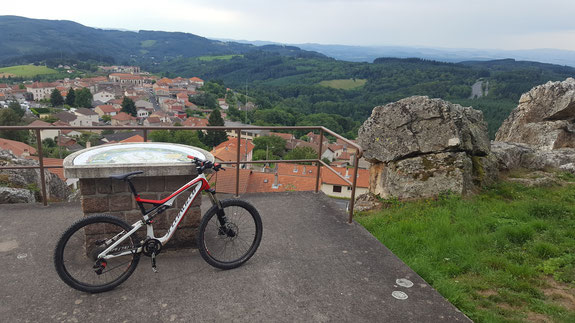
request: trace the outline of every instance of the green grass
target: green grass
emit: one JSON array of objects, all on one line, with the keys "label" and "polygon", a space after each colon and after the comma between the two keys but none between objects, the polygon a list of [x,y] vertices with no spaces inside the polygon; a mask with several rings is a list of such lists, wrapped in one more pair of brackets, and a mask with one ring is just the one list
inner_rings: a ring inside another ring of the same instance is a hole
[{"label": "green grass", "polygon": [[16,77],[32,77],[38,75],[52,74],[59,73],[55,70],[44,66],[26,65],[20,65],[18,66],[12,66],[8,67],[0,68],[0,75],[3,74],[12,75]]},{"label": "green grass", "polygon": [[147,48],[151,47],[155,45],[157,41],[155,40],[146,40],[141,42],[141,47]]},{"label": "green grass", "polygon": [[331,87],[331,88],[347,90],[356,89],[361,87],[365,85],[367,81],[366,79],[337,79],[335,80],[331,80],[321,81],[319,84],[326,87]]},{"label": "green grass", "polygon": [[235,57],[243,57],[243,55],[222,55],[218,56],[203,56],[197,57],[198,60],[203,61],[225,60],[229,60]]},{"label": "green grass", "polygon": [[556,295],[549,284],[558,284],[567,289],[575,296],[575,199],[575,185],[550,188],[527,188],[518,184],[501,183],[472,198],[465,199],[447,194],[437,199],[413,202],[390,201],[383,210],[358,215],[355,219],[451,302],[476,322],[508,322],[525,321],[537,315],[542,315],[548,320],[563,322],[575,322],[575,309],[561,306],[572,302]]}]

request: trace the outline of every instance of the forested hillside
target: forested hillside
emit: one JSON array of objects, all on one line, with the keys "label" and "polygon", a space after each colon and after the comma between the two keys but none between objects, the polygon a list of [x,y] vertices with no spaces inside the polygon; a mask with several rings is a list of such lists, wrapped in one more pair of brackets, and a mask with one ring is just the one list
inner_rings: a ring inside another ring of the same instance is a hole
[{"label": "forested hillside", "polygon": [[[354,63],[325,58],[288,57],[259,51],[223,60],[206,61],[195,58],[183,58],[150,67],[153,71],[170,76],[199,76],[207,79],[220,80],[228,86],[244,91],[247,85],[249,95],[256,98],[260,108],[269,109],[263,119],[251,114],[252,121],[267,124],[295,125],[308,123],[300,116],[320,113],[335,114],[361,122],[369,116],[373,107],[395,101],[408,96],[421,95],[444,99],[483,111],[492,137],[502,122],[516,105],[520,95],[534,86],[553,80],[561,80],[575,76],[575,68],[532,62],[519,62],[512,60],[504,60],[481,62],[447,63],[415,59],[380,58],[371,63]],[[365,85],[346,89],[324,86],[326,80],[350,81],[365,80]],[[485,81],[488,96],[471,100],[471,86],[479,80]],[[356,129],[340,129],[351,135]]]},{"label": "forested hillside", "polygon": [[31,63],[48,59],[73,58],[83,60],[89,59],[103,62],[128,65],[152,64],[172,59],[178,57],[196,57],[206,55],[217,55],[240,54],[256,50],[273,52],[295,56],[302,55],[324,57],[324,55],[312,52],[303,51],[296,47],[270,45],[258,47],[253,45],[218,41],[209,39],[189,33],[153,31],[131,31],[105,30],[89,27],[70,21],[32,19],[14,16],[0,16],[0,65],[13,65]]}]

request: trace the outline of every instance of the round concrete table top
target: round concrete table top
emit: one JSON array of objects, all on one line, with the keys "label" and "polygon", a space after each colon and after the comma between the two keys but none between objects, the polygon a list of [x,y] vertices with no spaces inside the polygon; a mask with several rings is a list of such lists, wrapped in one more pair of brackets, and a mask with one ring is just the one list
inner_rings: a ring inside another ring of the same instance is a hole
[{"label": "round concrete table top", "polygon": [[81,150],[65,158],[64,163],[65,176],[69,178],[103,178],[126,172],[141,170],[145,172],[142,176],[166,176],[195,174],[195,168],[187,156],[190,155],[205,160],[215,161],[213,155],[201,148],[177,144],[152,142],[154,143],[121,143],[98,146]]}]

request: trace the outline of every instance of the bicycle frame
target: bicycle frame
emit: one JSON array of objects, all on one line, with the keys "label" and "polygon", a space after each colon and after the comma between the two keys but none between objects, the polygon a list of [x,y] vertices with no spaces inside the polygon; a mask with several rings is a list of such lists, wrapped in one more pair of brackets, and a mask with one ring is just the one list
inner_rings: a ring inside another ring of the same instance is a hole
[{"label": "bicycle frame", "polygon": [[[129,180],[128,183],[142,212],[143,219],[133,224],[131,230],[126,233],[123,231],[109,240],[113,241],[106,241],[105,245],[112,242],[105,250],[98,254],[98,259],[107,259],[142,252],[142,245],[135,250],[129,250],[111,255],[108,254],[121,243],[146,224],[147,230],[147,238],[156,239],[163,245],[169,241],[175,232],[179,224],[195,199],[203,190],[209,190],[210,186],[203,172],[169,196],[161,200],[155,200],[141,199],[135,190],[132,183]],[[188,198],[180,210],[174,221],[165,235],[161,237],[155,237],[153,227],[153,218],[168,208],[172,206],[177,197],[190,188],[193,188]],[[220,205],[217,199],[214,195],[214,192],[210,190],[212,203]],[[145,210],[143,203],[155,205],[151,209]]]}]

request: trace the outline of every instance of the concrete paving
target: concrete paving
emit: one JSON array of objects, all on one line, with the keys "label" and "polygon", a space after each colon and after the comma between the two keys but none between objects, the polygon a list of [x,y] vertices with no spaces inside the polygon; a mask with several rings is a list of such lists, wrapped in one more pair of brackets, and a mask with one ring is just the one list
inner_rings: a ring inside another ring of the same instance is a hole
[{"label": "concrete paving", "polygon": [[[54,246],[61,233],[82,213],[78,204],[24,205],[0,205],[0,316],[2,322],[93,322],[218,322],[223,321],[256,322],[423,322],[470,321],[357,223],[347,224],[345,211],[325,195],[305,192],[287,192],[241,196],[257,206],[263,218],[264,234],[261,246],[253,258],[241,267],[230,271],[221,271],[206,264],[195,249],[165,252],[158,256],[158,274],[152,272],[149,258],[143,257],[134,275],[113,291],[100,294],[87,294],[71,289],[60,280],[55,271],[52,260]],[[407,279],[413,283],[412,287],[402,287],[397,279]],[[394,292],[403,292],[407,299],[394,298]]]}]

